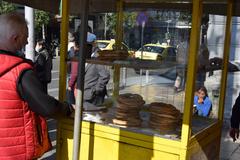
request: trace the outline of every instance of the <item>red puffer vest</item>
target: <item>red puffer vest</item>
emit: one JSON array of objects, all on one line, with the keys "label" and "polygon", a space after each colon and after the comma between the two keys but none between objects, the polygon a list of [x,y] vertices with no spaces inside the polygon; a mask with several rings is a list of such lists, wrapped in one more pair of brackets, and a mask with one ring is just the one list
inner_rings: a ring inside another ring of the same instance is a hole
[{"label": "red puffer vest", "polygon": [[9,55],[4,54],[0,54],[0,118],[0,160],[30,160],[41,156],[45,152],[51,148],[51,144],[48,136],[47,125],[45,119],[31,111],[28,106],[26,102],[22,100],[17,91],[17,82],[20,75],[24,70],[28,69],[32,69],[32,66],[21,58]]}]

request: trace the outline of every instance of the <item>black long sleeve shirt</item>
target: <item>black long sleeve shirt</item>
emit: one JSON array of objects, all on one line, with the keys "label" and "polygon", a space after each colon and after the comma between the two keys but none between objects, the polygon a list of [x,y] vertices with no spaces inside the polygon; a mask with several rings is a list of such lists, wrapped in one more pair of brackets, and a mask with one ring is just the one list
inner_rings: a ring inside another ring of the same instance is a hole
[{"label": "black long sleeve shirt", "polygon": [[239,128],[240,120],[240,94],[239,94],[232,109],[231,123],[231,127],[234,128],[238,129]]},{"label": "black long sleeve shirt", "polygon": [[69,116],[72,112],[73,111],[72,106],[66,103],[62,103],[50,96],[45,93],[43,87],[41,83],[38,79],[34,71],[30,70],[25,70],[20,76],[17,85],[17,89],[20,95],[28,104],[31,110],[40,115],[46,117],[57,119]]},{"label": "black long sleeve shirt", "polygon": [[[33,70],[29,69],[30,70],[24,70],[20,75],[18,78],[17,85],[17,90],[21,98],[28,103],[30,109],[37,114],[38,114],[44,117],[47,117],[51,118],[58,119],[69,116],[73,111],[73,109],[71,105],[67,103],[62,103],[50,96],[45,93],[43,85],[37,77],[37,75]],[[0,54],[4,54],[21,58],[27,63],[32,63],[32,62],[24,58],[22,54],[18,53],[14,53],[9,51],[3,50],[0,49]]]}]

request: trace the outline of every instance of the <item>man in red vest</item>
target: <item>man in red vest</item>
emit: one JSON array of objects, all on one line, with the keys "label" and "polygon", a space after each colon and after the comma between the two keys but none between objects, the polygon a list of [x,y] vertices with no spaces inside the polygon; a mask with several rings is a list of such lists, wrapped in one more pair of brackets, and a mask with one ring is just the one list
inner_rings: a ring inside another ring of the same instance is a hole
[{"label": "man in red vest", "polygon": [[18,52],[24,46],[27,44],[28,31],[25,19],[21,15],[10,13],[12,14],[6,14],[0,15],[0,160],[27,160],[36,159],[51,148],[51,144],[48,135],[46,120],[42,117],[49,117],[57,119],[69,116],[73,111],[72,106],[66,103],[62,103],[52,97],[47,95],[44,91],[44,89],[33,70],[32,63],[22,57]]}]

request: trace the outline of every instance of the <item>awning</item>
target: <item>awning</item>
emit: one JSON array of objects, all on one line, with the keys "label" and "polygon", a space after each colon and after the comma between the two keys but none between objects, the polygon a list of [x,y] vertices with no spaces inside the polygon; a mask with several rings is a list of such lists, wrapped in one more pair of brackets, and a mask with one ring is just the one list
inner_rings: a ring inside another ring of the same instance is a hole
[{"label": "awning", "polygon": [[[123,0],[124,2],[124,9],[132,9],[136,10],[147,9],[153,8],[151,9],[168,9],[185,10],[189,10],[189,12],[192,8],[192,1],[190,0]],[[34,8],[46,11],[53,13],[59,13],[60,4],[61,0],[4,0],[6,1],[19,4],[25,5]],[[92,13],[115,12],[116,10],[116,1],[118,0],[89,0],[89,12]],[[221,15],[226,15],[227,9],[227,0],[204,0],[204,13],[214,14]],[[69,11],[71,15],[79,15],[81,14],[80,5],[81,5],[79,0],[69,0],[70,4],[70,9]],[[236,0],[234,2],[233,12],[233,16],[240,16],[240,2]]]}]

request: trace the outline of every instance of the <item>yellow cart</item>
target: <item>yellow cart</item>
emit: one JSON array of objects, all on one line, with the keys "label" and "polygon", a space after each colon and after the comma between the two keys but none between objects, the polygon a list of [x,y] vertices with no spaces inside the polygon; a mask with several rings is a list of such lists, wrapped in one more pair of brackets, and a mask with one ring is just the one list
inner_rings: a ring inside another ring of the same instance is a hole
[{"label": "yellow cart", "polygon": [[[232,0],[226,1],[214,1],[216,4],[221,3],[227,11],[227,17],[224,46],[224,62],[221,81],[221,88],[219,102],[218,119],[209,119],[198,117],[192,117],[193,100],[196,76],[197,56],[199,45],[201,18],[203,10],[203,1],[199,0],[195,0],[185,5],[192,5],[192,21],[189,52],[187,78],[185,96],[185,104],[181,129],[180,137],[175,138],[160,134],[153,131],[153,133],[145,132],[141,129],[123,128],[106,124],[99,124],[91,122],[82,122],[81,135],[80,160],[148,160],[193,159],[219,159],[219,155],[222,123],[223,117],[225,92],[226,88],[227,70],[228,55],[230,46],[231,32],[231,22],[233,2]],[[72,159],[73,145],[73,128],[74,122],[70,119],[62,120],[58,128],[57,149],[57,159]],[[161,5],[166,6],[165,1],[136,1],[132,2],[128,1],[117,1],[118,17],[118,26],[117,31],[122,33],[121,27],[123,11],[122,6],[132,3],[129,5],[138,4],[156,5]],[[115,97],[118,93],[119,77],[115,78]],[[200,129],[193,125],[197,121],[205,123]],[[115,66],[115,76],[119,73],[119,68],[121,68],[121,64]],[[122,38],[122,34],[118,34],[117,38],[117,43],[121,42]],[[176,6],[182,3],[184,2],[178,2]],[[176,0],[172,4],[174,7]],[[197,131],[194,134],[193,130]]]},{"label": "yellow cart", "polygon": [[[179,137],[169,137],[156,132],[147,132],[141,129],[125,128],[104,124],[100,124],[84,121],[80,126],[81,130],[80,159],[83,160],[164,160],[179,159],[183,160],[188,159],[219,159],[220,141],[224,107],[224,100],[226,88],[227,72],[227,68],[228,64],[231,34],[231,28],[233,7],[235,7],[234,13],[237,15],[236,8],[237,3],[233,3],[233,0],[191,0],[193,1],[163,0],[144,1],[142,0],[118,0],[114,1],[100,0],[93,0],[91,4],[93,7],[96,2],[100,6],[94,8],[104,7],[103,11],[107,10],[118,11],[118,15],[117,36],[116,41],[118,45],[122,42],[122,28],[123,6],[135,8],[134,6],[141,8],[147,7],[162,8],[188,9],[192,10],[191,32],[189,53],[188,60],[188,65],[184,105],[183,118]],[[200,27],[203,8],[210,12],[227,16],[224,46],[223,63],[221,75],[221,81],[218,116],[218,119],[207,119],[199,117],[192,117],[193,100],[195,84],[197,63],[197,55],[199,47]],[[74,6],[76,1],[71,1],[71,9],[69,6],[69,0],[62,0],[61,46],[60,89],[59,99],[64,101],[66,86],[66,67],[65,60],[67,48],[68,16],[69,11],[74,12],[78,6]],[[73,145],[73,127],[74,123],[73,119],[64,119],[58,124],[57,147],[57,159],[72,159]],[[29,5],[30,6],[56,12],[58,4],[49,1],[41,1],[39,6],[39,1],[26,1],[12,0],[12,2]],[[116,65],[115,68],[114,95],[118,96],[119,69],[122,65]],[[78,0],[81,4],[80,10],[83,15],[88,7],[88,1],[84,0]],[[206,124],[195,130],[193,123],[200,121]],[[86,34],[86,28],[80,32]],[[82,20],[85,24],[86,19]]]}]

